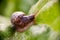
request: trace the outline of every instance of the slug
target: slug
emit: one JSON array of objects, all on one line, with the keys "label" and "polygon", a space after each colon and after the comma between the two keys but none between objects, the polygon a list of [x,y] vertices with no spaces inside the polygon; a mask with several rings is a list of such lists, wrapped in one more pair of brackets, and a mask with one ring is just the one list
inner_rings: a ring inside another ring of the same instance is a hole
[{"label": "slug", "polygon": [[33,22],[35,18],[36,17],[32,14],[33,15],[25,15],[25,13],[23,12],[14,12],[11,17],[11,22],[12,24],[18,32],[23,32],[29,28],[29,25],[33,24]]}]

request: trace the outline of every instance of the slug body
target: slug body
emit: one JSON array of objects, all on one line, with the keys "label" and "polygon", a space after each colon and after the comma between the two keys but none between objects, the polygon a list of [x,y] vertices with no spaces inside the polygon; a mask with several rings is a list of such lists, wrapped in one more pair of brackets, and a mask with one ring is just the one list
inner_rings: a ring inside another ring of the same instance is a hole
[{"label": "slug body", "polygon": [[25,31],[28,27],[27,24],[28,26],[30,22],[31,23],[34,19],[34,15],[31,15],[27,16],[22,12],[16,12],[12,14],[11,21],[14,26],[15,26],[16,30],[19,30],[17,31],[21,32]]}]

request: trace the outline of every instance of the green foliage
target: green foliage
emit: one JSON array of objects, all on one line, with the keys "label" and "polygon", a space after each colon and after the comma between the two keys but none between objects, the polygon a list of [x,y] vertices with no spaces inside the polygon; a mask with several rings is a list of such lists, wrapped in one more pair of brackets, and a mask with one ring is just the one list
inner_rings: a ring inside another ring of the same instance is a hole
[{"label": "green foliage", "polygon": [[[34,7],[35,5],[31,8],[30,13],[32,12],[33,13],[34,10],[36,10],[36,11],[38,10],[39,12],[37,13],[37,15],[36,15],[36,22],[37,24],[45,24],[51,27],[53,30],[60,32],[60,25],[59,25],[60,24],[60,21],[59,20],[60,20],[59,5],[57,0],[54,1],[54,0],[52,0],[45,3],[44,5],[42,6],[42,2],[41,5],[39,6],[40,3],[39,2],[36,4],[36,7]],[[43,3],[46,1],[43,1]],[[35,8],[35,9],[32,9],[32,8]],[[40,6],[41,8],[39,8]],[[36,10],[36,9],[38,9]],[[42,6],[42,7],[41,6]],[[37,7],[37,8],[36,7]],[[32,11],[33,10],[33,11]]]},{"label": "green foliage", "polygon": [[16,31],[14,27],[9,26],[8,29],[7,27],[5,31],[0,31],[0,40],[4,40],[6,38],[13,36],[15,32]]},{"label": "green foliage", "polygon": [[[35,16],[36,18],[35,18],[35,21],[37,25],[33,25],[27,30],[25,32],[22,33],[16,31],[14,27],[13,28],[9,21],[10,21],[10,19],[5,20],[5,17],[4,17],[4,20],[3,17],[0,17],[1,20],[0,20],[0,24],[2,24],[2,23],[5,24],[4,27],[6,26],[6,24],[9,24],[9,26],[7,25],[8,27],[3,31],[3,30],[0,30],[0,40],[60,40],[60,13],[59,12],[60,9],[59,9],[59,3],[58,0],[40,0],[37,2],[37,0],[32,1],[32,0],[6,0],[6,4],[5,1],[1,1],[1,6],[0,7],[1,9],[0,9],[0,15],[3,15],[9,17],[12,14],[12,12],[14,12],[14,11],[22,11],[25,12],[27,14],[35,13],[36,11],[39,11],[37,12],[36,16]],[[36,3],[35,5],[32,4]],[[5,3],[4,5],[3,3]],[[32,8],[30,9],[30,7]],[[6,22],[4,23],[4,21]],[[13,4],[11,5],[11,4]],[[19,4],[17,5],[17,4]],[[4,6],[6,6],[4,7]],[[31,2],[30,2],[31,1]],[[37,2],[37,3],[36,3]],[[33,5],[33,6],[32,5]],[[32,7],[31,6],[32,6]],[[30,10],[29,9],[30,9]],[[28,11],[29,11],[29,12]]]},{"label": "green foliage", "polygon": [[33,4],[37,2],[37,0],[33,1],[35,0],[31,1],[33,0],[1,0],[0,7],[0,15],[2,15],[6,17],[10,17],[13,12],[18,11],[22,11],[26,13],[27,14],[30,8]]}]

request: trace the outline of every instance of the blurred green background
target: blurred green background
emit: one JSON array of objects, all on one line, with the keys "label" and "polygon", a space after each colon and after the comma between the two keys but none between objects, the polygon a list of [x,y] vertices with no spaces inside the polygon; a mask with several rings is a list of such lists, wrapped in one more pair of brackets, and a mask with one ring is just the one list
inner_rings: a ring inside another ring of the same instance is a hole
[{"label": "blurred green background", "polygon": [[[0,40],[60,40],[60,0],[56,1],[58,0],[0,0]],[[26,14],[30,14],[36,12],[38,10],[40,11],[37,13],[36,20],[36,25],[32,25],[29,29],[22,33],[16,31],[12,26],[11,21],[10,23],[10,18],[13,12],[20,11],[24,12]],[[48,4],[50,5],[47,5]]]},{"label": "blurred green background", "polygon": [[34,4],[39,0],[0,0],[0,15],[7,16],[5,17],[10,17],[13,12],[18,11],[22,11],[26,13],[26,15],[29,11],[29,10],[33,4]]}]

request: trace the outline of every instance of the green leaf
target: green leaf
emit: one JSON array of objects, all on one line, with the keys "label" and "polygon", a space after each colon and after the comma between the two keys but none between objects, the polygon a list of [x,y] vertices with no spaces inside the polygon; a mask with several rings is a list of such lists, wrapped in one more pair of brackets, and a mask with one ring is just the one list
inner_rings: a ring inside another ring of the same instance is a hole
[{"label": "green leaf", "polygon": [[[59,24],[60,24],[60,13],[59,13],[59,4],[58,4],[58,0],[51,0],[45,3],[45,4],[39,9],[39,12],[36,14],[36,19],[35,19],[37,24],[46,24],[49,25],[54,30],[58,32],[60,31],[60,25]],[[37,3],[37,6],[35,6],[39,8],[40,6],[38,7],[39,4]],[[35,7],[34,7],[36,9]],[[31,12],[32,10],[30,12]],[[43,2],[44,3],[44,2]],[[42,4],[42,3],[41,3]],[[32,9],[32,8],[31,8]],[[34,10],[34,9],[33,9]],[[35,12],[35,11],[34,12]],[[32,13],[33,13],[33,12]]]},{"label": "green leaf", "polygon": [[35,13],[35,11],[39,10],[50,0],[40,0],[34,5],[33,5],[29,11],[29,14],[34,13]]}]

